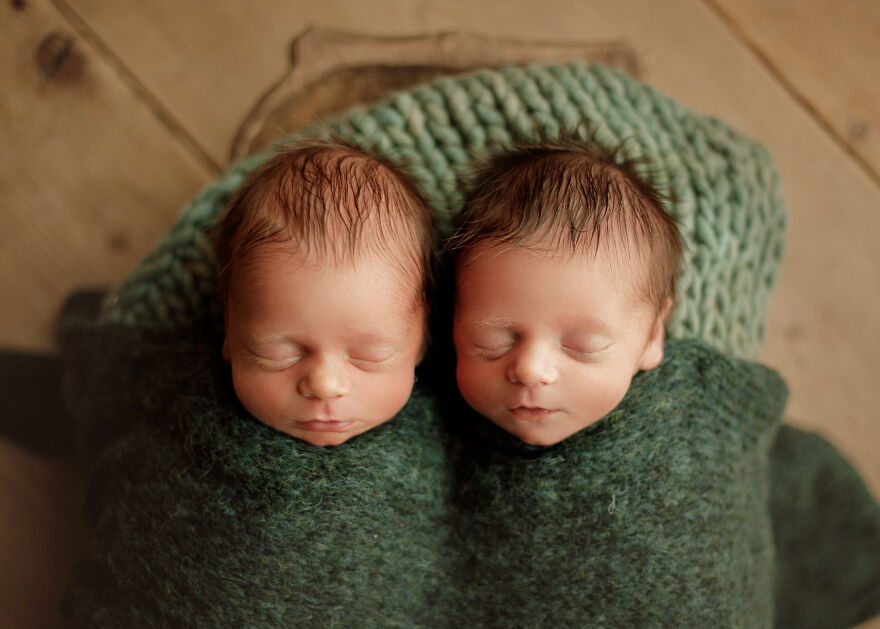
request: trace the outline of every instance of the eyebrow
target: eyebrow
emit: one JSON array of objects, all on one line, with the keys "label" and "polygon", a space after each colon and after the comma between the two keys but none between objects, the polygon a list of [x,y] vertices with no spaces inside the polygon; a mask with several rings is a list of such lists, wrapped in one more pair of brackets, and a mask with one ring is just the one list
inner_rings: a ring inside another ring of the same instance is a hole
[{"label": "eyebrow", "polygon": [[269,345],[283,342],[286,343],[296,343],[292,340],[294,335],[287,333],[280,333],[258,334],[249,333],[246,336],[247,341],[257,344],[262,344]]},{"label": "eyebrow", "polygon": [[489,317],[475,322],[476,325],[482,328],[497,327],[509,328],[515,326],[519,323],[511,318],[497,317]]},{"label": "eyebrow", "polygon": [[[405,335],[405,331],[401,331],[400,335],[396,337],[392,334],[381,332],[372,332],[356,333],[351,336],[352,343],[357,343],[371,345],[401,345],[400,338]],[[267,345],[279,343],[303,344],[297,340],[298,334],[294,332],[279,332],[262,335],[249,335],[248,340],[256,344],[263,344]]]},{"label": "eyebrow", "polygon": [[575,316],[561,318],[563,322],[568,329],[578,332],[582,332],[586,331],[591,334],[610,335],[614,332],[614,328],[607,323],[590,316],[583,316],[573,315]]}]

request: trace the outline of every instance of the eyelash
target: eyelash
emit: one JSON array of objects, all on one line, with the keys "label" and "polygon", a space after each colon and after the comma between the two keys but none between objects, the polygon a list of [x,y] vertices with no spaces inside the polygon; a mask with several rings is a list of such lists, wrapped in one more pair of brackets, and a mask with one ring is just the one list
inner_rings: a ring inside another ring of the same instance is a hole
[{"label": "eyelash", "polygon": [[583,362],[589,359],[594,356],[597,352],[591,352],[580,350],[575,349],[567,346],[563,346],[563,351],[571,357],[579,361]]},{"label": "eyelash", "polygon": [[[491,362],[500,359],[514,347],[514,344],[504,346],[495,348],[490,348],[474,346],[475,354],[487,361]],[[562,351],[575,360],[582,362],[587,362],[602,352],[605,348],[594,351],[589,351],[579,350],[566,345],[561,346]]]},{"label": "eyelash", "polygon": [[354,366],[365,371],[370,371],[382,368],[386,364],[391,360],[391,357],[380,360],[371,360],[349,356],[348,359]]},{"label": "eyelash", "polygon": [[[287,359],[279,360],[268,359],[253,353],[251,357],[257,367],[269,371],[283,371],[297,364],[302,358],[302,356],[291,357]],[[391,360],[391,356],[380,360],[374,360],[363,358],[359,358],[352,356],[348,356],[348,360],[355,366],[367,371],[378,368]]]},{"label": "eyelash", "polygon": [[251,357],[254,363],[260,368],[269,371],[282,371],[296,364],[301,358],[300,356],[279,360],[268,359],[258,355],[254,354]]},{"label": "eyelash", "polygon": [[494,348],[490,348],[475,346],[474,350],[477,355],[485,360],[490,361],[498,360],[506,354],[515,345],[511,344],[509,345]]}]

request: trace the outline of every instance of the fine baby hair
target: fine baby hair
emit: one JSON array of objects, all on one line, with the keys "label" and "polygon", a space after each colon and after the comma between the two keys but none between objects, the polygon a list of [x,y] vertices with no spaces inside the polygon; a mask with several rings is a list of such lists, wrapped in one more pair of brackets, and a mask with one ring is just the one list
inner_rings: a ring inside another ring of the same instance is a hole
[{"label": "fine baby hair", "polygon": [[233,197],[213,236],[220,265],[219,282],[224,304],[223,357],[230,363],[234,389],[243,406],[257,419],[285,433],[318,446],[337,445],[387,421],[403,407],[412,390],[415,369],[424,351],[434,240],[430,211],[406,176],[388,162],[340,142],[310,141],[287,145],[249,176]]},{"label": "fine baby hair", "polygon": [[621,162],[598,146],[569,142],[522,145],[491,158],[478,173],[450,241],[454,265],[455,290],[453,328],[459,391],[471,407],[512,434],[533,445],[553,445],[599,420],[622,400],[635,373],[656,368],[663,358],[664,326],[674,302],[682,246],[675,219],[664,210],[659,194],[637,176],[632,164]]},{"label": "fine baby hair", "polygon": [[236,191],[211,234],[219,266],[218,279],[224,300],[228,299],[235,270],[245,265],[268,243],[289,243],[303,256],[339,262],[367,251],[380,254],[397,264],[413,283],[422,306],[426,308],[433,280],[434,238],[431,213],[409,176],[386,160],[342,140],[300,139],[288,142],[273,156],[252,172]]},{"label": "fine baby hair", "polygon": [[612,246],[615,253],[647,264],[643,296],[660,309],[668,300],[674,303],[683,243],[675,219],[664,207],[662,195],[637,170],[638,161],[623,158],[622,145],[611,151],[594,142],[565,135],[558,139],[519,144],[486,158],[476,169],[462,210],[455,222],[454,231],[447,244],[455,265],[466,264],[469,255],[478,246],[505,248],[536,245],[540,241],[553,250],[569,255],[598,252],[601,246]]}]

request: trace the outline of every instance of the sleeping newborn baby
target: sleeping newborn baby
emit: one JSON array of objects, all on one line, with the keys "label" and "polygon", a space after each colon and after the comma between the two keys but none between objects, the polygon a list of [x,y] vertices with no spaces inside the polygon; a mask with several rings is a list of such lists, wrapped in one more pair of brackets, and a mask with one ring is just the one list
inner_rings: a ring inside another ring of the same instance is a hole
[{"label": "sleeping newborn baby", "polygon": [[452,583],[446,574],[450,476],[445,433],[432,396],[414,387],[414,370],[423,352],[433,235],[430,214],[413,187],[390,165],[349,146],[311,142],[280,150],[253,173],[236,192],[215,234],[222,267],[221,284],[226,307],[223,340],[209,322],[168,334],[102,327],[99,339],[110,355],[107,370],[87,370],[80,388],[99,400],[125,400],[125,414],[107,419],[120,429],[107,437],[89,476],[94,543],[75,573],[66,601],[70,627],[214,627],[439,626]]},{"label": "sleeping newborn baby", "polygon": [[455,289],[453,327],[458,389],[467,405],[492,423],[462,409],[457,429],[465,446],[459,478],[456,538],[464,558],[460,581],[464,609],[480,610],[475,625],[637,627],[660,626],[772,626],[772,541],[766,506],[767,453],[785,401],[785,387],[776,374],[761,366],[728,359],[698,341],[664,341],[664,325],[673,306],[682,247],[675,220],[666,212],[657,193],[636,174],[635,168],[596,146],[572,142],[520,146],[491,158],[478,173],[451,240]]},{"label": "sleeping newborn baby", "polygon": [[401,409],[412,391],[414,370],[424,351],[427,288],[430,284],[433,237],[430,211],[407,179],[388,163],[345,145],[314,143],[286,148],[255,171],[240,188],[214,233],[221,269],[221,284],[225,306],[224,358],[230,363],[235,390],[242,404],[254,417],[280,431],[315,445],[337,445],[387,421]]},{"label": "sleeping newborn baby", "polygon": [[682,247],[675,220],[663,210],[656,193],[632,174],[593,148],[538,146],[500,156],[483,174],[458,221],[458,229],[451,241],[455,254],[455,281],[454,340],[457,357],[457,380],[462,396],[476,411],[525,442],[537,445],[553,445],[601,419],[623,399],[636,372],[657,368],[663,357],[664,325],[673,305]]}]

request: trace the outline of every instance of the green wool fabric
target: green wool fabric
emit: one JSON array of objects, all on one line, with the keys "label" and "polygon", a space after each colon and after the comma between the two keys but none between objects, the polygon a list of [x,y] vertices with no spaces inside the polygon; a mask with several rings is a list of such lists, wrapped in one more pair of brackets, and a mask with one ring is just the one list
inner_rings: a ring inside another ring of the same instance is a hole
[{"label": "green wool fabric", "polygon": [[[764,336],[767,302],[780,262],[786,214],[778,177],[767,150],[721,122],[692,112],[651,88],[604,66],[576,63],[483,71],[463,77],[441,79],[394,95],[373,107],[354,109],[319,126],[304,130],[301,135],[335,135],[406,166],[431,204],[441,231],[446,231],[461,203],[474,156],[504,149],[512,142],[574,133],[581,128],[589,129],[597,142],[611,149],[623,143],[623,156],[645,160],[645,173],[670,200],[669,209],[678,219],[686,248],[680,283],[679,304],[668,329],[673,337],[702,339],[732,355],[755,358]],[[267,157],[261,154],[234,167],[186,206],[175,224],[129,278],[107,300],[104,319],[129,325],[171,328],[190,325],[207,311],[219,311],[214,284],[215,261],[205,233],[247,173]]]},{"label": "green wool fabric", "polygon": [[464,457],[459,471],[456,538],[464,563],[458,581],[468,615],[476,626],[519,627],[773,627],[773,540],[768,510],[768,453],[776,433],[787,396],[786,386],[775,372],[757,364],[726,358],[698,341],[667,342],[665,361],[655,370],[638,374],[622,403],[602,420],[553,447],[531,447],[475,416],[461,415]]},{"label": "green wool fabric", "polygon": [[404,409],[388,423],[335,448],[315,447],[271,429],[250,416],[235,399],[218,340],[193,342],[203,338],[198,331],[169,335],[103,326],[99,334],[90,329],[68,334],[67,351],[73,407],[82,418],[90,470],[87,511],[93,542],[76,567],[64,602],[68,628],[171,627],[440,627],[445,621],[450,580],[448,531],[450,473],[447,440],[430,398],[416,390]]},{"label": "green wool fabric", "polygon": [[780,629],[843,629],[854,626],[880,613],[880,505],[874,500],[857,472],[847,460],[820,436],[785,426],[780,431],[770,456],[771,514],[778,557],[776,575],[776,626]]},{"label": "green wool fabric", "polygon": [[527,446],[467,411],[454,412],[418,389],[401,413],[388,423],[335,448],[313,447],[258,423],[236,402],[218,346],[194,330],[171,335],[105,326],[68,338],[71,385],[82,401],[91,467],[87,507],[95,535],[88,553],[77,565],[66,600],[68,627],[362,626],[367,627],[534,627],[773,626],[773,536],[767,510],[767,454],[785,402],[785,386],[774,371],[726,357],[696,341],[670,341],[662,367],[638,376],[622,404],[602,421],[550,449]]}]

